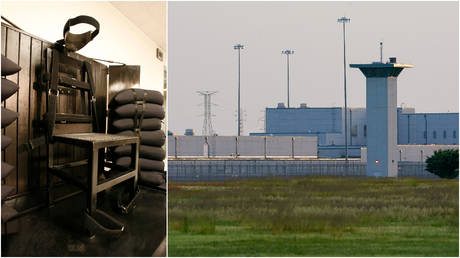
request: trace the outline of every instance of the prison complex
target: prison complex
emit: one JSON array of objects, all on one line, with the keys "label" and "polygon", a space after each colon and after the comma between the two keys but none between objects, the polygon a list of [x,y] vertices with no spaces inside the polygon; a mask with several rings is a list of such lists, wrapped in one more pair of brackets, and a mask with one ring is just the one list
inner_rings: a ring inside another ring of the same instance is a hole
[{"label": "prison complex", "polygon": [[[276,108],[266,108],[265,127],[265,132],[261,133],[249,133],[253,136],[318,136],[318,146],[331,146],[344,145],[344,108],[340,107],[308,107],[305,103],[297,107],[286,108],[284,103],[279,103]],[[459,145],[458,137],[459,113],[416,113],[414,108],[404,107],[397,107],[397,130],[398,134],[397,141],[399,145],[429,145],[433,144],[444,145]],[[366,108],[348,108],[348,143],[352,146],[367,146],[367,129]]]}]

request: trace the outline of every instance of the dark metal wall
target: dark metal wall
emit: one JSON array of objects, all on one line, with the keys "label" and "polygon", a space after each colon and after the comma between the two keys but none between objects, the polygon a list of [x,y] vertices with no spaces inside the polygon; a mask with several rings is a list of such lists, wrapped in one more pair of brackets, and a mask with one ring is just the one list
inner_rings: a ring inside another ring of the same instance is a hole
[{"label": "dark metal wall", "polygon": [[[6,184],[16,186],[17,194],[31,193],[37,188],[46,186],[46,165],[47,158],[46,145],[28,152],[20,152],[19,147],[32,139],[45,134],[44,130],[38,126],[37,121],[41,120],[46,112],[46,93],[35,86],[41,67],[45,67],[48,58],[46,49],[52,45],[51,43],[2,23],[1,28],[1,53],[22,67],[21,72],[6,78],[19,84],[19,91],[1,104],[5,107],[19,113],[18,120],[2,130],[2,134],[12,138],[13,142],[2,154],[2,160],[16,167],[15,173],[11,173],[6,179]],[[106,117],[107,85],[107,66],[75,53],[74,58],[90,61],[93,65],[93,71],[96,89],[97,114],[100,121],[105,121]],[[69,148],[61,146],[56,146],[60,161],[71,159],[84,154],[79,150]],[[71,110],[80,105],[79,100],[65,94],[60,94],[60,108]],[[104,128],[100,128],[101,132],[105,132],[105,123],[101,123]]]}]

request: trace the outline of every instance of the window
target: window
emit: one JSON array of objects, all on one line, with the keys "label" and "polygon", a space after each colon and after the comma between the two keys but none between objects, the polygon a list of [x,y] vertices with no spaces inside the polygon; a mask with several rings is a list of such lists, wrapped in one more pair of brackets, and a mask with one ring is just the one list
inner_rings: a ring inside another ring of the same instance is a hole
[{"label": "window", "polygon": [[456,130],[453,130],[453,138],[456,138],[457,136]]},{"label": "window", "polygon": [[447,133],[445,129],[443,133],[443,138],[446,139],[447,135]]},{"label": "window", "polygon": [[436,139],[437,135],[436,131],[433,131],[433,138]]},{"label": "window", "polygon": [[427,131],[424,131],[424,139],[428,138],[427,137]]},{"label": "window", "polygon": [[358,134],[358,129],[357,125],[353,125],[351,129],[351,136],[357,136]]},{"label": "window", "polygon": [[364,125],[363,129],[364,133],[364,137],[367,137],[367,125]]}]

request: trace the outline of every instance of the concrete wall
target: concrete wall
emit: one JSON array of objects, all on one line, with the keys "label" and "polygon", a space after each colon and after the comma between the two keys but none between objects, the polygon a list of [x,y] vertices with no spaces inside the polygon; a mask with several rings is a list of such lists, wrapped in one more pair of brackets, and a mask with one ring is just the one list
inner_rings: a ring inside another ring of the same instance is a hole
[{"label": "concrete wall", "polygon": [[313,136],[298,136],[294,137],[288,136],[243,136],[239,137],[233,136],[168,136],[168,155],[171,157],[185,157],[189,156],[206,157],[229,157],[239,155],[239,156],[280,157],[317,157],[318,150],[317,145],[317,137]]},{"label": "concrete wall", "polygon": [[[444,149],[457,149],[460,147],[457,145],[398,145],[397,152],[397,160],[404,162],[425,162],[427,158],[431,157],[434,153],[434,151]],[[361,147],[361,162],[367,162],[367,147]]]},{"label": "concrete wall", "polygon": [[206,138],[208,138],[208,142],[210,151],[210,155],[211,157],[218,156],[229,156],[236,155],[237,151],[237,142],[236,137],[226,136],[210,136]]},{"label": "concrete wall", "polygon": [[[68,19],[81,15],[88,15],[97,19],[100,24],[100,30],[99,34],[95,39],[82,49],[77,52],[88,57],[110,60],[121,62],[131,65],[141,65],[141,70],[140,87],[159,91],[163,90],[164,66],[166,63],[166,55],[162,62],[155,58],[156,54],[156,49],[159,45],[153,41],[141,30],[137,27],[125,16],[109,2],[99,1],[86,1],[82,2],[66,1],[54,1],[50,2],[38,1],[33,2],[13,1],[2,1],[1,6],[2,15],[21,28],[30,33],[46,40],[54,42],[63,38],[62,32],[64,25]],[[86,25],[80,25],[71,28],[72,32],[79,33],[86,31],[87,27],[81,28],[77,27]],[[92,25],[88,27],[92,29]]]},{"label": "concrete wall", "polygon": [[265,137],[244,136],[240,136],[242,137],[239,137],[238,146],[238,153],[242,156],[264,156],[265,154]]}]

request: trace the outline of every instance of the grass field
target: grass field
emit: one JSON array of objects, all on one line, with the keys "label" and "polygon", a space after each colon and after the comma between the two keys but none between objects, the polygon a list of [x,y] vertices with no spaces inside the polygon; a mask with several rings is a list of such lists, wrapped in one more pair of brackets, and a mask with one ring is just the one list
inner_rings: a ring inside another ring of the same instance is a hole
[{"label": "grass field", "polygon": [[459,212],[458,195],[458,180],[441,180],[408,178],[388,179],[341,177],[310,177],[272,178],[222,182],[200,183],[169,183],[168,211],[169,215],[168,244],[168,256],[459,256],[458,216]]}]

